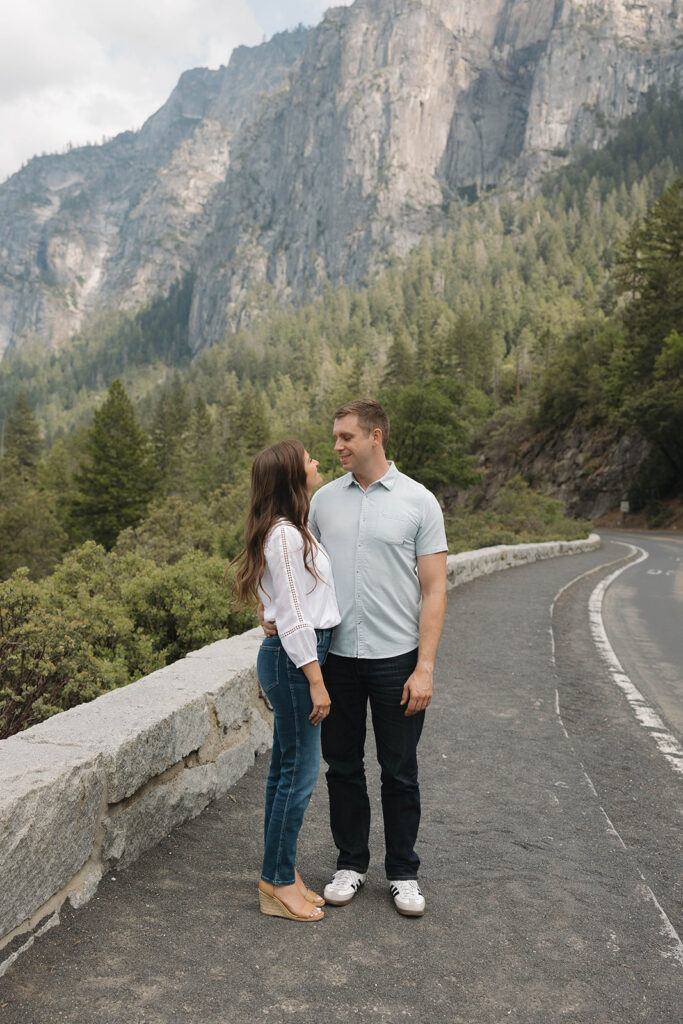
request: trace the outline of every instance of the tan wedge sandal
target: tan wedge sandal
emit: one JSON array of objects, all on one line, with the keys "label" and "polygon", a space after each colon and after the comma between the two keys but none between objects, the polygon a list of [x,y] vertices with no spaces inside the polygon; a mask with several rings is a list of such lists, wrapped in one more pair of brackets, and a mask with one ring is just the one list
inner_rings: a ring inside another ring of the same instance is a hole
[{"label": "tan wedge sandal", "polygon": [[[325,899],[314,891],[307,887],[304,895],[304,899],[318,907],[321,907],[325,905]],[[295,875],[297,882],[300,882],[304,887],[305,885],[297,869],[295,867]]]},{"label": "tan wedge sandal", "polygon": [[264,915],[305,922],[320,921],[324,916],[324,912],[315,913],[316,908],[311,904],[311,914],[298,915],[292,912],[274,893],[274,886],[260,879],[259,884],[259,898],[260,910]]}]

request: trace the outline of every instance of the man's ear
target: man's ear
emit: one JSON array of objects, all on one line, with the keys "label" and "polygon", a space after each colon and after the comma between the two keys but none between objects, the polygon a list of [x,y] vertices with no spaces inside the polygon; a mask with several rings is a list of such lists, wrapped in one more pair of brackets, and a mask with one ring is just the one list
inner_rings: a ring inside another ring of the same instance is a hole
[{"label": "man's ear", "polygon": [[372,438],[373,446],[382,445],[382,432],[381,428],[374,428],[372,432]]}]

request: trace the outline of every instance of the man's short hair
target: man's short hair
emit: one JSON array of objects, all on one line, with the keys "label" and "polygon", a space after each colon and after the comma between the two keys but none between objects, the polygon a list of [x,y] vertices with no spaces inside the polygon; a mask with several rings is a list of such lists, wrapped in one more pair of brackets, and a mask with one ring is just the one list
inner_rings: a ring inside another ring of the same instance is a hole
[{"label": "man's short hair", "polygon": [[357,415],[359,426],[368,434],[378,427],[382,433],[382,444],[385,449],[389,439],[389,420],[386,413],[379,403],[371,399],[362,399],[349,402],[340,407],[334,414],[333,420],[337,420],[349,415]]}]

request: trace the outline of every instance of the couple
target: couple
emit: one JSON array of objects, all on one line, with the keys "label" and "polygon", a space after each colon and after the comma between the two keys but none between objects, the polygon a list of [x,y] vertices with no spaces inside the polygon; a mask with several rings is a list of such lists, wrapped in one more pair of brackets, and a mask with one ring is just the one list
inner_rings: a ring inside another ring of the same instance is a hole
[{"label": "couple", "polygon": [[[256,662],[259,680],[274,709],[274,740],[266,793],[264,855],[259,889],[260,909],[264,914],[303,921],[321,920],[323,904],[345,905],[365,882],[369,859],[370,808],[363,765],[367,707],[369,698],[379,763],[386,849],[385,868],[397,911],[407,916],[422,916],[426,904],[417,881],[419,859],[414,850],[421,815],[416,750],[433,689],[433,669],[446,606],[446,541],[442,513],[436,498],[421,485],[401,473],[384,456],[390,428],[385,411],[373,400],[358,400],[342,406],[334,416],[335,449],[347,474],[312,494],[322,482],[317,463],[298,441],[283,441],[262,451],[253,462],[250,511],[245,526],[245,549],[239,557],[236,587],[241,599],[260,598],[260,617],[266,634]],[[332,836],[338,849],[337,870],[321,897],[306,887],[294,865],[298,835],[319,770],[320,746],[317,726],[322,723],[322,752],[326,762]]]}]

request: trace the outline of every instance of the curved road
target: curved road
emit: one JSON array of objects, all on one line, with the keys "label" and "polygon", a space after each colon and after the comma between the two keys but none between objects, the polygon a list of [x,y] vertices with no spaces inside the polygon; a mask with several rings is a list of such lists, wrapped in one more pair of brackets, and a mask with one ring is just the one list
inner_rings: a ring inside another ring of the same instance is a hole
[{"label": "curved road", "polygon": [[[324,921],[309,928],[259,915],[256,894],[268,758],[261,757],[227,796],[173,832],[126,870],[108,871],[93,899],[77,911],[64,904],[58,926],[45,933],[0,977],[0,1021],[5,1024],[302,1024],[321,1018],[329,1024],[570,1024],[679,1024],[683,952],[676,805],[682,780],[637,719],[593,641],[587,606],[596,587],[629,560],[626,547],[607,539],[601,549],[493,574],[458,587],[451,593],[437,667],[436,690],[419,749],[423,815],[420,831],[421,879],[429,909],[423,918],[398,918],[384,876],[379,774],[370,744],[367,763],[373,813],[371,863],[366,884],[348,908],[326,908]],[[324,780],[320,781],[306,815],[297,858],[303,875],[315,888],[324,884],[334,863]]]},{"label": "curved road", "polygon": [[646,552],[647,557],[622,573],[607,589],[602,610],[605,629],[611,645],[625,672],[647,700],[656,708],[669,730],[680,739],[683,734],[683,535],[601,531],[602,539],[631,544]]},{"label": "curved road", "polygon": [[[683,863],[681,857],[680,801],[683,746],[681,739],[683,596],[683,536],[602,530],[603,562],[598,570],[577,574],[556,597],[553,614],[553,631],[558,682],[558,707],[567,735],[612,827],[641,876],[679,934],[683,934]],[[600,632],[609,649],[600,649]]]}]

